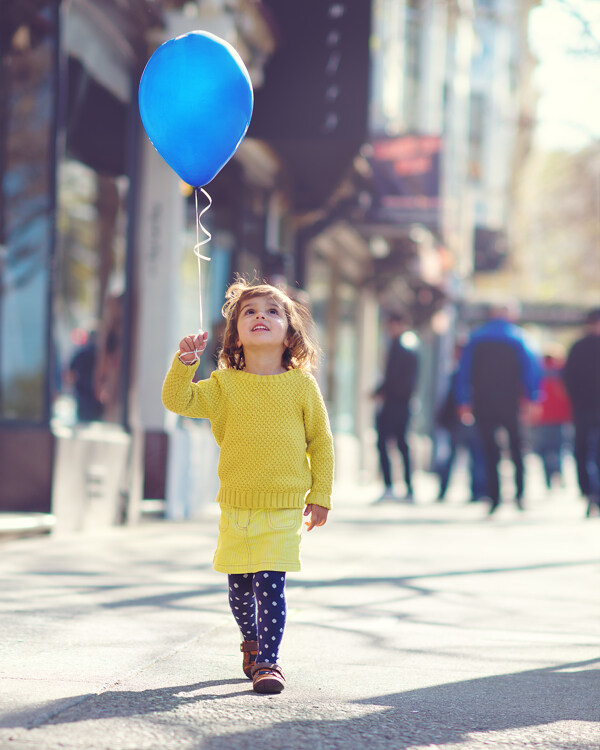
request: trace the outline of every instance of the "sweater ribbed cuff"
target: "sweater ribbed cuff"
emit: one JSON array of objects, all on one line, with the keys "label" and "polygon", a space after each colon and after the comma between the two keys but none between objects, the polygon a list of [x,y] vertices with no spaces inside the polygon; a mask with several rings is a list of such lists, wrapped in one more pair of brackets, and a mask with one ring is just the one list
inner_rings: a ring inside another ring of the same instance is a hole
[{"label": "sweater ribbed cuff", "polygon": [[191,364],[187,365],[179,359],[181,352],[177,351],[172,362],[172,366],[175,366],[175,370],[179,373],[187,372],[191,371],[193,374],[197,368],[199,364],[200,360],[198,359]]},{"label": "sweater ribbed cuff", "polygon": [[323,507],[327,509],[331,509],[331,500],[330,496],[324,493],[312,491],[311,489],[305,499],[305,505],[311,504],[315,504]]}]

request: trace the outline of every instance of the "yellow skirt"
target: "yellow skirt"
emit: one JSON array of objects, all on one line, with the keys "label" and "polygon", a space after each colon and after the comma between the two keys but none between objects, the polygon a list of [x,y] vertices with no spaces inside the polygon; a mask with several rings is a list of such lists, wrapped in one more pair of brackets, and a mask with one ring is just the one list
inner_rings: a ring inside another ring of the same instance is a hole
[{"label": "yellow skirt", "polygon": [[221,515],[219,523],[219,533],[213,566],[216,571],[230,574],[251,573],[266,570],[285,572],[295,572],[301,569],[299,549],[300,545],[303,509],[293,508],[275,508],[253,509],[234,507],[221,505]]}]

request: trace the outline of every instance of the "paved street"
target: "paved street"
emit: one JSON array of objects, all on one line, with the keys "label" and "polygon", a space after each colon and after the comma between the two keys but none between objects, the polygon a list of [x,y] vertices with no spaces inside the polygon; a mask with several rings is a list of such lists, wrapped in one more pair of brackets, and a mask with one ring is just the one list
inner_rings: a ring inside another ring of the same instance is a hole
[{"label": "paved street", "polygon": [[507,502],[492,519],[479,504],[468,504],[456,482],[446,504],[435,503],[435,482],[426,474],[417,477],[417,504],[371,504],[379,488],[338,488],[329,524],[303,538],[304,571],[288,577],[289,618],[281,659],[289,684],[280,696],[257,696],[242,673],[238,633],[227,607],[225,578],[210,567],[216,536],[217,508],[211,506],[201,519],[186,523],[147,522],[137,528],[118,528],[88,535],[39,537],[1,543],[0,749],[186,750],[313,749],[535,748],[569,750],[600,750],[600,518],[584,519],[584,504],[575,491],[571,466],[567,485],[546,496],[534,474],[524,514]]}]

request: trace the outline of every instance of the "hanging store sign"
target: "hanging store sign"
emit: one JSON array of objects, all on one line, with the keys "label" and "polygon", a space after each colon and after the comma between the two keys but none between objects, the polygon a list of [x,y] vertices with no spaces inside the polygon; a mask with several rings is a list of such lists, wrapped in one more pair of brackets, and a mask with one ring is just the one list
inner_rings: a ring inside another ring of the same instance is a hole
[{"label": "hanging store sign", "polygon": [[394,138],[377,140],[364,148],[363,152],[371,168],[372,174],[372,204],[368,211],[367,219],[372,222],[401,225],[417,223],[437,229],[440,222],[440,162],[441,138],[436,136],[427,136],[411,135]]}]

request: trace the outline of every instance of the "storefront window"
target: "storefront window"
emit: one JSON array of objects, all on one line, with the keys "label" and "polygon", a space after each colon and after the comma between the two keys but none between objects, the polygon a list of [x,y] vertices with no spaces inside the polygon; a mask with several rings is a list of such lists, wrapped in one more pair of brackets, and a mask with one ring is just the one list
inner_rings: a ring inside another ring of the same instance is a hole
[{"label": "storefront window", "polygon": [[355,284],[343,279],[336,264],[314,253],[311,259],[308,290],[322,354],[318,379],[327,404],[334,432],[352,434],[356,428],[356,401],[358,345],[357,317],[358,313],[358,294]]},{"label": "storefront window", "polygon": [[58,200],[57,225],[58,235],[56,292],[54,311],[56,345],[59,355],[61,378],[58,398],[55,403],[55,416],[65,423],[100,421],[123,422],[123,323],[126,288],[126,255],[128,178],[124,176],[113,177],[99,173],[81,162],[67,158],[62,161],[58,173]]},{"label": "storefront window", "polygon": [[126,60],[120,59],[113,34],[104,33],[82,7],[70,6],[64,17],[64,74],[61,84],[65,102],[60,121],[61,147],[57,172],[57,238],[53,310],[53,333],[57,354],[59,379],[53,412],[54,419],[63,424],[70,424],[102,421],[122,425],[126,423],[128,378],[127,331],[130,293],[128,254],[132,212],[129,204],[134,122],[131,107],[132,73]]},{"label": "storefront window", "polygon": [[0,420],[42,422],[47,418],[48,304],[49,272],[52,243],[53,191],[54,98],[56,70],[56,9],[49,3],[25,23],[16,3],[7,7],[3,17],[0,46],[0,365]]},{"label": "storefront window", "polygon": [[317,377],[326,402],[330,406],[335,390],[335,384],[333,367],[336,359],[330,356],[332,349],[331,332],[332,326],[328,323],[331,319],[331,308],[333,283],[332,266],[325,260],[315,253],[312,257],[309,267],[310,271],[308,282],[308,290],[312,316],[315,323],[318,341],[321,352]]}]

